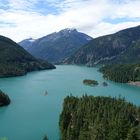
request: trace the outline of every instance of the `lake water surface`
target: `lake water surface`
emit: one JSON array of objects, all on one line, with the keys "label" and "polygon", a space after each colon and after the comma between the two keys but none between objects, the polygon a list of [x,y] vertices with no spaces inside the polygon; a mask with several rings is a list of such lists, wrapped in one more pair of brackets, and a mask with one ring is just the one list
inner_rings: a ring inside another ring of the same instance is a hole
[{"label": "lake water surface", "polygon": [[[49,140],[59,140],[59,129],[58,125],[59,119],[59,115],[62,109],[63,99],[68,95],[72,94],[76,96],[81,96],[86,93],[86,94],[96,96],[108,96],[117,97],[120,95],[128,101],[130,101],[137,105],[140,105],[140,88],[124,84],[115,83],[110,81],[107,81],[109,85],[106,87],[102,87],[102,82],[107,80],[102,78],[102,74],[97,71],[97,68],[91,68],[80,66],[75,66],[71,65],[67,66],[63,66],[59,65],[56,70],[49,70],[34,72],[28,74],[24,76],[12,78],[6,78],[0,79],[0,89],[7,93],[10,97],[12,101],[8,107],[4,107],[0,108],[0,137],[6,137],[10,140],[42,140],[44,135],[47,134]],[[96,87],[91,87],[83,85],[83,79],[96,79],[100,84]],[[46,90],[49,94],[44,96]]]}]

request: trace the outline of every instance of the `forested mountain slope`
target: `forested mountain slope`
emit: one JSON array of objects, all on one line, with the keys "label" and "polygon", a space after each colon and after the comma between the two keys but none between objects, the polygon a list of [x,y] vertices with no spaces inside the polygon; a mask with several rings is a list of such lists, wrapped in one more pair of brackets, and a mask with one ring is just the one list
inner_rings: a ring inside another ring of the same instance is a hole
[{"label": "forested mountain slope", "polygon": [[116,63],[126,63],[139,61],[140,62],[140,40],[140,26],[136,26],[138,27],[129,28],[118,32],[114,34],[104,36],[100,37],[94,39],[84,46],[77,51],[77,52],[64,62],[64,63],[73,64],[82,64],[92,66],[97,64]]},{"label": "forested mountain slope", "polygon": [[47,62],[39,60],[38,60],[35,58],[16,43],[10,39],[3,36],[0,36],[0,77],[4,77],[15,76],[23,75],[30,71],[38,70],[49,69],[55,68],[54,66],[46,61]]},{"label": "forested mountain slope", "polygon": [[112,65],[108,65],[101,68],[100,71],[103,72],[104,77],[108,79],[112,80],[116,82],[126,83],[132,81],[140,81],[140,63],[136,64],[124,64]]}]

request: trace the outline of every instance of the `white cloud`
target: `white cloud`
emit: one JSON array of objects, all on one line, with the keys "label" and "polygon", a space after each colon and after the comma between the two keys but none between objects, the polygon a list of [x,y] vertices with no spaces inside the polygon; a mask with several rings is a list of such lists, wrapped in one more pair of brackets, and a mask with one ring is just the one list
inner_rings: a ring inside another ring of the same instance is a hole
[{"label": "white cloud", "polygon": [[37,0],[8,0],[8,4],[9,8],[17,10],[30,10],[28,11],[33,10],[31,9],[35,6],[33,5],[37,3]]},{"label": "white cloud", "polygon": [[[140,25],[140,20],[134,21],[131,19],[136,18],[140,19],[140,12],[139,8],[140,2],[139,0],[126,0],[120,3],[114,3],[113,0],[75,0],[63,0],[65,1],[57,0],[20,0],[22,1],[16,0],[8,0],[10,9],[6,10],[0,10],[0,24],[8,23],[4,26],[0,26],[0,34],[9,37],[14,40],[17,41],[30,37],[37,38],[62,29],[67,28],[77,28],[79,31],[84,32],[94,37],[112,33],[125,28]],[[58,13],[56,14],[42,14],[37,11],[40,9],[35,9],[36,4],[40,1],[44,3],[41,3],[48,8],[48,5],[56,8]],[[111,20],[116,20],[122,18],[129,18],[130,21],[125,21],[117,23],[111,23],[104,20],[108,18]]]},{"label": "white cloud", "polygon": [[140,25],[140,22],[126,22],[122,23],[114,24],[103,22],[102,22],[98,24],[94,27],[93,28],[91,31],[89,29],[89,34],[93,35],[94,39],[96,37],[102,36],[107,34],[111,34],[123,29],[136,26],[139,25]]}]

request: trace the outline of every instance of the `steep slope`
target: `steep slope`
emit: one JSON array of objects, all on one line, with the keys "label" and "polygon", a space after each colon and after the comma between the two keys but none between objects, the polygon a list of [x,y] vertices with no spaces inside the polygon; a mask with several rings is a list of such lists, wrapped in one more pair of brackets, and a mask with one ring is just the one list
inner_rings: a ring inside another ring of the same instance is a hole
[{"label": "steep slope", "polygon": [[119,63],[117,62],[122,63],[140,63],[140,39],[134,43],[125,51],[120,54],[119,57],[118,57],[114,60],[114,64],[115,62]]},{"label": "steep slope", "polygon": [[[129,60],[130,57],[133,58],[132,62],[136,60],[138,56],[139,62],[139,53],[136,51],[139,50],[139,41],[138,41],[140,38],[140,26],[136,26],[138,27],[135,27],[123,30],[118,32],[114,34],[104,36],[94,39],[80,49],[73,55],[68,59],[64,62],[66,63],[83,64],[85,64],[91,66],[102,63],[113,62],[129,62],[130,58]],[[133,54],[132,52],[133,49]],[[122,58],[119,58],[120,57]]]},{"label": "steep slope", "polygon": [[30,71],[39,70],[47,69],[51,69],[55,67],[51,64],[50,64],[47,62],[35,59],[32,55],[27,52],[21,47],[13,41],[8,38],[4,37],[5,36],[0,36],[0,77],[5,77],[14,76],[23,75]]},{"label": "steep slope", "polygon": [[[40,58],[46,60],[46,59],[51,62],[60,62],[61,60],[66,58],[70,56],[74,53],[81,47],[90,41],[92,38],[85,34],[79,32],[75,29],[65,29],[58,32],[56,32],[41,38],[36,40],[30,45],[29,45],[30,43],[26,45],[27,41],[27,39],[25,44],[23,44],[23,41],[19,43],[24,48],[34,56],[37,58]],[[30,46],[27,46],[28,45]]]},{"label": "steep slope", "polygon": [[19,44],[20,46],[24,46],[24,49],[27,50],[35,40],[31,38],[27,39],[26,39],[20,42]]}]

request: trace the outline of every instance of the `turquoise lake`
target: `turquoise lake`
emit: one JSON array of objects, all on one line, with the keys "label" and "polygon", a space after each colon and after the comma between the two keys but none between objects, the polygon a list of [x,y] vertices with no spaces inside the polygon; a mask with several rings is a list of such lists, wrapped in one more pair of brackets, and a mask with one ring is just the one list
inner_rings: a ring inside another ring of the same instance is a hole
[{"label": "turquoise lake", "polygon": [[[0,79],[0,89],[7,93],[10,97],[12,101],[9,106],[0,108],[0,137],[6,137],[10,140],[42,140],[44,135],[47,134],[49,140],[59,140],[59,125],[58,127],[59,118],[62,108],[63,100],[66,96],[71,94],[77,96],[81,96],[86,93],[86,94],[96,96],[108,96],[117,97],[121,94],[121,97],[125,97],[126,100],[131,102],[137,105],[140,105],[140,87],[131,86],[126,84],[121,84],[109,81],[106,82],[109,84],[106,88],[102,86],[102,82],[106,81],[102,76],[102,74],[98,72],[98,68],[92,68],[81,66],[77,66],[71,65],[67,66],[63,65],[59,65],[55,70],[48,70],[28,73],[27,75],[19,77],[10,78],[6,78]],[[98,81],[99,85],[95,87],[90,87],[83,84],[83,79],[94,79]],[[46,90],[49,94],[44,96]]]}]

